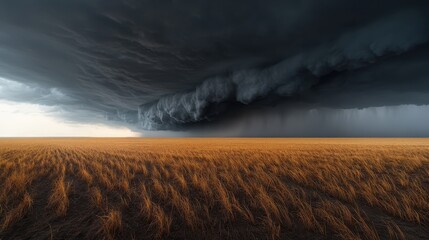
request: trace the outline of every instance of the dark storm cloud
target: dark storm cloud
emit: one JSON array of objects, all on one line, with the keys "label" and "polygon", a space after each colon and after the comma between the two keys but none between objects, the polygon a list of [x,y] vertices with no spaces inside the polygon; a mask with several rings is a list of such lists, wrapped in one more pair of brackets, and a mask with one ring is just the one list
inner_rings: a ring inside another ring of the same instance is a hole
[{"label": "dark storm cloud", "polygon": [[[80,109],[101,113],[109,119],[135,124],[145,129],[178,129],[197,123],[219,118],[230,108],[240,109],[240,105],[253,106],[265,101],[298,103],[303,102],[310,105],[333,107],[357,107],[404,104],[429,104],[429,98],[415,93],[428,91],[429,61],[429,8],[426,1],[344,1],[340,0],[272,1],[112,1],[91,1],[17,0],[0,3],[0,77],[20,82],[48,96],[42,99],[23,94],[3,94],[0,98],[13,98],[51,105],[58,105],[75,112]],[[74,116],[80,119],[86,116]]]}]

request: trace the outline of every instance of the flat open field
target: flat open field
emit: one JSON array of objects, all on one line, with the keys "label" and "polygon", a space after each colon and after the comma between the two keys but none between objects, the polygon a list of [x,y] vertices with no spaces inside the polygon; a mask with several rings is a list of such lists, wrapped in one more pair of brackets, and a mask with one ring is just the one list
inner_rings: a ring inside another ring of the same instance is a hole
[{"label": "flat open field", "polygon": [[429,239],[429,139],[91,139],[0,139],[0,239],[151,239],[155,238],[186,239]]}]

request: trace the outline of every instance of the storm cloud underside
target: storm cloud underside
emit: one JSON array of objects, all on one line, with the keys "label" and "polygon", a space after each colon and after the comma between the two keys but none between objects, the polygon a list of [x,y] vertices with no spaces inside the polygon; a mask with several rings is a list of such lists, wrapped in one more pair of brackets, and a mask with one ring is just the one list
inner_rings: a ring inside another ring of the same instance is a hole
[{"label": "storm cloud underside", "polygon": [[342,1],[338,0],[274,1],[112,1],[56,1],[50,0],[30,1],[18,0],[4,4],[0,9],[0,77],[28,86],[18,91],[4,90],[0,98],[18,101],[57,106],[72,114],[63,114],[68,119],[90,119],[90,113],[98,113],[113,121],[144,130],[184,130],[228,118],[231,112],[251,112],[250,117],[261,108],[260,114],[276,115],[280,107],[289,109],[336,108],[360,108],[411,104],[418,105],[429,104],[429,4],[425,1]]}]

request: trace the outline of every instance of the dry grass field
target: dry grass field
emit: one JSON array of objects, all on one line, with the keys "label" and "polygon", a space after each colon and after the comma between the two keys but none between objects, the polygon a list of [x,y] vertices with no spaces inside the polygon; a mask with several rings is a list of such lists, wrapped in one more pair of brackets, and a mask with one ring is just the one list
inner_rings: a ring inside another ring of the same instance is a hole
[{"label": "dry grass field", "polygon": [[0,239],[209,239],[429,239],[429,139],[63,139],[0,139]]}]

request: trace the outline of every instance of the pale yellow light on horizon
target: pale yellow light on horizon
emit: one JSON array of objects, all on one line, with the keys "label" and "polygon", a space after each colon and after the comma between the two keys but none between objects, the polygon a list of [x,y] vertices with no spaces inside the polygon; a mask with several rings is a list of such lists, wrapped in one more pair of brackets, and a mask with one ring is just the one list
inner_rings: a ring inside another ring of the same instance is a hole
[{"label": "pale yellow light on horizon", "polygon": [[47,113],[45,107],[37,104],[21,103],[3,100],[0,100],[0,137],[137,137],[141,134],[124,127],[117,127],[100,124],[74,123],[63,121]]}]

